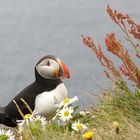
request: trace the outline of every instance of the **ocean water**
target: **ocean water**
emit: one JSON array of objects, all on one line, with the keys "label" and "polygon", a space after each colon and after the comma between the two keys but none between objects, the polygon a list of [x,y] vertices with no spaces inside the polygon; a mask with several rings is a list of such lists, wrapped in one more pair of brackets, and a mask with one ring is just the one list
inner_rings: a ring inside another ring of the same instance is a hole
[{"label": "ocean water", "polygon": [[[36,63],[42,56],[46,55],[51,54],[55,55],[63,60],[69,68],[71,75],[70,79],[64,81],[67,87],[69,92],[69,96],[72,97],[77,95],[80,99],[80,104],[88,104],[92,103],[91,95],[89,96],[90,93],[94,94],[99,94],[100,88],[99,84],[96,82],[98,81],[104,86],[109,86],[109,82],[105,82],[106,78],[103,73],[103,70],[96,58],[90,50],[84,46],[81,40],[81,34],[88,35],[94,38],[94,41],[104,46],[103,41],[106,33],[114,31],[118,34],[121,32],[111,21],[108,16],[106,12],[106,8],[107,4],[120,11],[129,13],[135,20],[140,23],[140,14],[139,10],[140,1],[136,0],[125,0],[121,1],[115,0],[68,0],[70,1],[62,0],[61,1],[55,0],[11,0],[1,0],[0,3],[0,105],[3,106],[7,104],[11,99],[23,89],[27,86],[34,81],[34,67]],[[123,39],[121,35],[119,35],[119,39]],[[117,61],[113,56],[113,60],[117,63]],[[130,51],[131,53],[131,47],[127,46]]]}]

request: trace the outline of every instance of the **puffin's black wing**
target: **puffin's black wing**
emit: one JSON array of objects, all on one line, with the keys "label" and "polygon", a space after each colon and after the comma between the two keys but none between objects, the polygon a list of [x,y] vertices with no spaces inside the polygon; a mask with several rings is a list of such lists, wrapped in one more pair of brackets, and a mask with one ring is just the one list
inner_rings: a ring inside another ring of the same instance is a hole
[{"label": "puffin's black wing", "polygon": [[36,82],[33,83],[27,87],[22,91],[14,98],[13,99],[6,107],[5,105],[5,113],[17,119],[22,119],[22,117],[19,112],[14,102],[12,101],[15,100],[15,101],[24,115],[30,113],[28,109],[27,110],[27,106],[21,101],[21,97],[22,98],[25,100],[32,110],[34,110],[35,104],[35,99],[38,94],[43,92],[44,90],[45,92],[45,87],[41,85],[40,85]]}]

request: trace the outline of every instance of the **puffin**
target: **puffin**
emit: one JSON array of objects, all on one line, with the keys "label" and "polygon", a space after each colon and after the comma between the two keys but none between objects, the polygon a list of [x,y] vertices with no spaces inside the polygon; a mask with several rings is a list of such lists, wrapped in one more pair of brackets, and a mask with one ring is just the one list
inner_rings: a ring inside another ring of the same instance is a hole
[{"label": "puffin", "polygon": [[[35,78],[34,82],[22,90],[19,94],[14,97],[12,101],[8,102],[10,103],[3,107],[0,107],[0,124],[2,124],[11,127],[16,127],[17,125],[17,120],[19,120],[23,119],[18,109],[18,107],[19,107],[23,114],[25,115],[30,113],[30,111],[27,107],[27,104],[33,112],[35,112],[40,115],[44,116],[48,120],[54,117],[56,113],[57,108],[56,106],[56,102],[59,103],[63,100],[68,97],[68,92],[63,82],[64,79],[69,78],[70,78],[70,74],[68,68],[63,61],[56,57],[52,55],[47,55],[40,59],[35,66]],[[26,103],[26,104],[21,100],[22,98]]]}]

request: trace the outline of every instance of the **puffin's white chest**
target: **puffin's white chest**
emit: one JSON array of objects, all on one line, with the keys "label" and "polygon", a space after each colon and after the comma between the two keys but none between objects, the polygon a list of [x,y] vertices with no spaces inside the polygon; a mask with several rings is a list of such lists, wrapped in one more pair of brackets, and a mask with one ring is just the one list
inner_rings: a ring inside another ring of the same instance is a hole
[{"label": "puffin's white chest", "polygon": [[59,103],[60,102],[66,98],[67,98],[68,95],[67,90],[64,84],[63,83],[59,85],[53,90],[48,92],[47,91],[40,94],[36,97],[35,104],[35,112],[36,112],[41,115],[45,116],[49,119],[53,117],[55,115],[56,107],[56,100]]}]

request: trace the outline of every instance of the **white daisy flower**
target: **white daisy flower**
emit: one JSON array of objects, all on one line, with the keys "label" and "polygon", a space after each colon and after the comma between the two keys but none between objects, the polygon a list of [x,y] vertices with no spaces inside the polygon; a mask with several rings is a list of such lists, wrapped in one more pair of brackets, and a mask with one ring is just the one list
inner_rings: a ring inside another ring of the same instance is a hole
[{"label": "white daisy flower", "polygon": [[23,120],[17,120],[18,126],[18,130],[21,131],[26,127],[29,126],[29,121],[32,120],[33,116],[32,114],[27,114],[25,115]]},{"label": "white daisy flower", "polygon": [[58,104],[57,103],[57,107],[61,108],[61,107],[65,106],[64,107],[68,106],[68,105],[73,103],[77,101],[78,101],[78,97],[76,96],[72,98],[67,98],[62,101]]},{"label": "white daisy flower", "polygon": [[30,125],[28,124],[31,122],[39,121],[37,120],[41,121],[42,126],[44,126],[48,123],[47,122],[46,118],[40,115],[31,114],[27,114],[25,115],[23,120],[19,120],[17,121],[18,123],[18,129],[22,131],[24,127],[25,129],[25,127]]},{"label": "white daisy flower", "polygon": [[40,115],[37,115],[31,118],[28,119],[32,122],[39,121],[37,120],[41,121],[42,126],[44,126],[48,123],[45,117],[44,117]]},{"label": "white daisy flower", "polygon": [[1,131],[0,129],[0,139],[3,139],[1,138],[8,140],[15,140],[15,138],[12,131],[10,129],[7,131],[6,131],[2,129]]},{"label": "white daisy flower", "polygon": [[83,124],[78,121],[79,122],[76,122],[72,124],[72,128],[74,131],[82,133],[83,132],[88,129],[86,125]]},{"label": "white daisy flower", "polygon": [[72,117],[72,113],[74,112],[73,107],[66,107],[62,109],[61,109],[59,113],[60,119],[61,120],[65,122],[71,119]]}]

